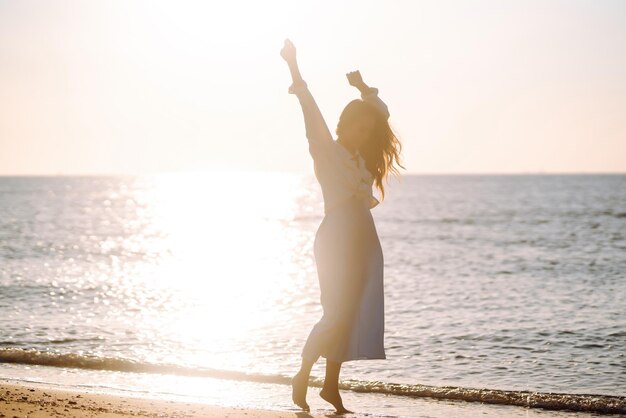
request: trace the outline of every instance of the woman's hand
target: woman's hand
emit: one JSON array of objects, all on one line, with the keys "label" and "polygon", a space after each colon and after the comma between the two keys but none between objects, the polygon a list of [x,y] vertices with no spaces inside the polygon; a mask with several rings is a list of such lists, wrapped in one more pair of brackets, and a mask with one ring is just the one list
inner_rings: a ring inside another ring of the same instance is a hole
[{"label": "woman's hand", "polygon": [[358,70],[347,73],[346,75],[348,79],[350,85],[359,88],[365,84],[359,71]]},{"label": "woman's hand", "polygon": [[356,71],[350,72],[346,74],[347,78],[348,78],[349,84],[357,88],[361,93],[365,93],[369,90],[369,86],[367,86],[363,80],[361,75],[359,71],[357,69]]},{"label": "woman's hand", "polygon": [[281,57],[287,62],[291,74],[292,80],[292,86],[299,84],[303,82],[303,80],[298,67],[296,56],[296,49],[292,42],[288,39],[285,39],[283,47],[280,52]]},{"label": "woman's hand", "polygon": [[296,49],[292,42],[288,39],[285,39],[283,48],[281,49],[280,54],[283,59],[289,64],[293,64],[296,63]]}]

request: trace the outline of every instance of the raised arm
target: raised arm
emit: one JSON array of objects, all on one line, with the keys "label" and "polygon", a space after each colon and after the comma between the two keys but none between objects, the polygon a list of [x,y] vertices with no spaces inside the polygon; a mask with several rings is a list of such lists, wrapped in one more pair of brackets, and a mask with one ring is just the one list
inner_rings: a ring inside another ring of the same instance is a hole
[{"label": "raised arm", "polygon": [[292,84],[289,88],[288,92],[297,96],[302,108],[304,118],[306,134],[309,144],[309,152],[314,159],[329,151],[330,147],[334,141],[326,123],[313,97],[308,88],[307,84],[302,78],[297,63],[295,46],[287,39],[281,52],[281,55],[288,64],[292,79]]},{"label": "raised arm", "polygon": [[380,110],[385,116],[388,119],[390,115],[388,109],[387,105],[378,97],[378,89],[374,87],[369,87],[363,80],[361,75],[358,70],[346,74],[347,77],[350,84],[358,89],[361,93],[361,97],[364,101],[372,104]]}]

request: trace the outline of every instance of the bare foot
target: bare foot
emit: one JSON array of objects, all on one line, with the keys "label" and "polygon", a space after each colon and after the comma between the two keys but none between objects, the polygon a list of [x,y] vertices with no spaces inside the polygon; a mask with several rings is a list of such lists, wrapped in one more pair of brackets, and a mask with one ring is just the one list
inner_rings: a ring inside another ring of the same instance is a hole
[{"label": "bare foot", "polygon": [[320,392],[320,396],[325,400],[330,403],[335,407],[337,415],[338,414],[352,413],[352,411],[347,410],[343,405],[341,397],[339,393],[338,389],[332,390],[322,389]]},{"label": "bare foot", "polygon": [[310,411],[310,408],[306,401],[306,395],[308,387],[308,377],[299,375],[301,373],[297,373],[292,380],[292,399],[294,403],[305,411]]}]

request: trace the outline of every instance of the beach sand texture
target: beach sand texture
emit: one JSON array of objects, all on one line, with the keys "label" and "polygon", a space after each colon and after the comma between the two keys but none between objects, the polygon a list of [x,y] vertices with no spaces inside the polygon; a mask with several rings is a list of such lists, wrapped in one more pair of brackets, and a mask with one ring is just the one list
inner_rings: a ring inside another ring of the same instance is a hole
[{"label": "beach sand texture", "polygon": [[[292,418],[312,418],[333,417],[358,418],[392,416],[363,411],[344,415],[335,415],[331,409],[325,409],[315,402],[311,402],[312,410],[310,414],[296,409],[282,411],[235,407],[218,406],[200,403],[163,399],[157,399],[91,392],[79,389],[63,390],[39,383],[19,383],[0,379],[0,418],[27,417],[95,417],[99,418],[118,417],[203,417]],[[475,402],[453,401],[421,398],[415,400],[415,413],[410,417],[431,418],[466,418],[479,416],[485,418],[587,418],[605,416],[598,414],[558,411],[502,405],[492,405]],[[285,397],[287,391],[278,389],[276,397]]]},{"label": "beach sand texture", "polygon": [[100,418],[117,417],[222,417],[226,418],[235,417],[281,418],[285,417],[298,417],[296,413],[291,412],[267,411],[214,406],[203,404],[129,397],[77,391],[70,391],[38,387],[30,385],[1,383],[0,388],[0,417],[96,417]]}]

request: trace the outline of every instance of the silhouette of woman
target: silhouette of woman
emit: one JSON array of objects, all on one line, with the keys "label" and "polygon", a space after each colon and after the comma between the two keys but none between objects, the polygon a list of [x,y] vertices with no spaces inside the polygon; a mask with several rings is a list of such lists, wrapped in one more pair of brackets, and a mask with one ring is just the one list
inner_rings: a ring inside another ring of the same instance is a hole
[{"label": "silhouette of woman", "polygon": [[342,111],[336,131],[338,139],[334,140],[313,97],[299,72],[295,46],[288,38],[280,52],[290,68],[292,79],[289,93],[297,96],[302,108],[310,154],[313,158],[315,175],[321,187],[324,201],[324,218],[315,236],[314,252],[321,294],[323,316],[311,331],[303,349],[301,368],[292,380],[292,396],[294,403],[307,412],[310,408],[305,399],[311,368],[320,356],[327,358],[325,380],[320,396],[334,406],[339,414],[350,412],[344,407],[338,388],[339,373],[343,362],[360,359],[385,359],[384,333],[383,253],[370,210],[381,202],[373,196],[372,189],[374,181],[384,200],[383,181],[390,171],[398,174],[393,162],[404,168],[399,162],[401,145],[388,124],[389,113],[386,105],[378,96],[378,89],[365,85],[358,70],[347,74],[349,83],[361,91],[361,99],[352,100]]}]

